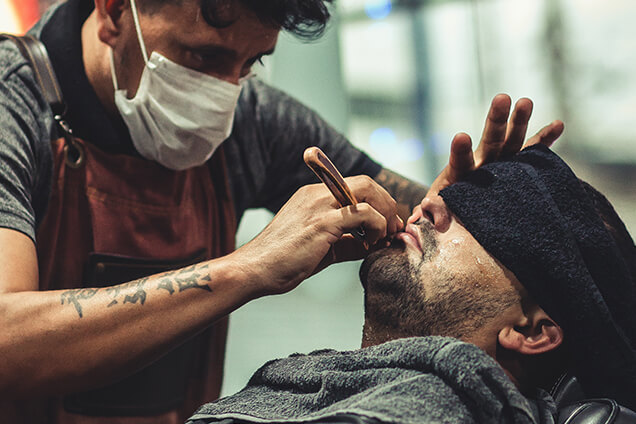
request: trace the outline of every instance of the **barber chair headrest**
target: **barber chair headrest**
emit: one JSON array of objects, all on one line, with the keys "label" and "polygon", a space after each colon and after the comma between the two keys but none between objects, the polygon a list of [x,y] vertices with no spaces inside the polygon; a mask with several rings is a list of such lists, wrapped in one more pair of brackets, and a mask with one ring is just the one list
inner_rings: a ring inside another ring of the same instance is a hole
[{"label": "barber chair headrest", "polygon": [[586,397],[576,377],[565,373],[555,384],[550,392],[556,403],[558,413],[557,420],[557,424],[621,424],[636,423],[636,413],[630,409],[620,405],[614,400],[606,398],[601,398],[591,399]]}]

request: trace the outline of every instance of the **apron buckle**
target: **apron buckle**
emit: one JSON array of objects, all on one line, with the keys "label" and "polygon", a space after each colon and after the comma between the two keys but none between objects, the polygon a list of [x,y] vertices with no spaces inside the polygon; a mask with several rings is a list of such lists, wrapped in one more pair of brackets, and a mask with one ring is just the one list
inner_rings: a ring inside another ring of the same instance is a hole
[{"label": "apron buckle", "polygon": [[74,139],[73,132],[69,124],[60,115],[56,115],[55,119],[62,131],[65,141],[65,145],[63,149],[65,161],[66,165],[75,170],[84,164],[85,158],[84,148]]}]

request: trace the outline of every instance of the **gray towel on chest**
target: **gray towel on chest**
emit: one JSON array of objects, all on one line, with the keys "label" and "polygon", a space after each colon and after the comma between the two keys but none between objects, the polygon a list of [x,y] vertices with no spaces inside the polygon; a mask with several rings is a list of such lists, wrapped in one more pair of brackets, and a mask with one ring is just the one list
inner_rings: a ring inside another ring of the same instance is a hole
[{"label": "gray towel on chest", "polygon": [[236,394],[202,406],[190,420],[202,419],[211,422],[225,418],[241,419],[247,422],[303,422],[345,414],[350,414],[374,418],[386,423],[551,423],[555,405],[547,397],[535,402],[526,399],[517,389],[497,363],[476,346],[445,337],[422,337],[396,340],[380,345],[353,351],[339,352],[331,350],[316,351],[308,355],[293,355],[287,358],[268,362],[253,375],[246,388]]}]

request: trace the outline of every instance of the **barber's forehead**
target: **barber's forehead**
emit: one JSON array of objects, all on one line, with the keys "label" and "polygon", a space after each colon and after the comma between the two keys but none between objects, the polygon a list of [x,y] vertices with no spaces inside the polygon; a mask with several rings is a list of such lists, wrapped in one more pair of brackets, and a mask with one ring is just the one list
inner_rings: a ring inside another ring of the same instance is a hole
[{"label": "barber's forehead", "polygon": [[238,0],[144,0],[135,0],[141,11],[148,13],[155,13],[165,7],[178,8],[184,10],[195,10],[210,17],[220,20],[232,20],[240,17],[241,13],[246,12],[250,12],[250,9],[245,6],[244,3]]}]

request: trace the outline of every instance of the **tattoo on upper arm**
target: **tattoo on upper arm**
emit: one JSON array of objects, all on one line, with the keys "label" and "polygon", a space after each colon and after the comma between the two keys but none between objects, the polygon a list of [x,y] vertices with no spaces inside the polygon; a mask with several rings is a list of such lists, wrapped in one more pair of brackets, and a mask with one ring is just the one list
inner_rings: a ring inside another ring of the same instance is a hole
[{"label": "tattoo on upper arm", "polygon": [[385,188],[398,203],[408,209],[408,215],[415,206],[417,206],[426,195],[428,188],[421,184],[412,181],[392,171],[384,169],[375,177],[375,181]]},{"label": "tattoo on upper arm", "polygon": [[[72,304],[75,308],[80,318],[84,317],[82,301],[93,298],[100,291],[104,291],[112,300],[106,307],[129,303],[144,305],[147,299],[148,291],[148,285],[152,277],[145,277],[130,282],[102,289],[90,288],[75,289],[64,291],[61,295],[61,305]],[[171,295],[176,292],[179,293],[189,289],[199,289],[210,292],[212,291],[211,287],[207,284],[211,279],[208,273],[209,265],[205,264],[203,265],[193,265],[183,269],[167,272],[157,277],[156,290],[165,290]]]}]

